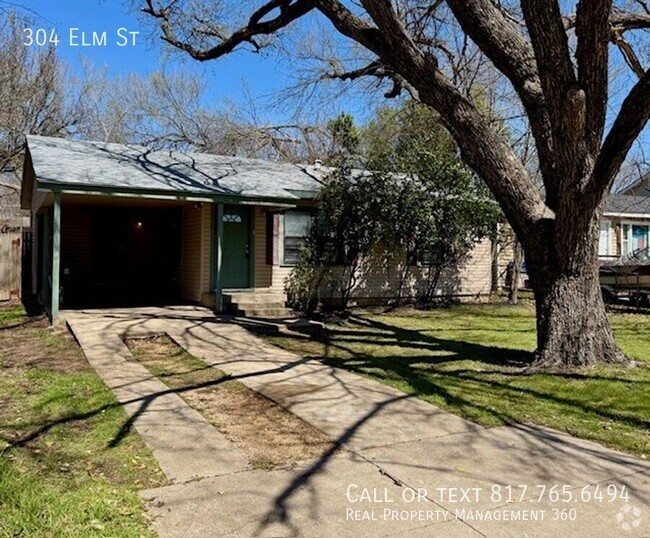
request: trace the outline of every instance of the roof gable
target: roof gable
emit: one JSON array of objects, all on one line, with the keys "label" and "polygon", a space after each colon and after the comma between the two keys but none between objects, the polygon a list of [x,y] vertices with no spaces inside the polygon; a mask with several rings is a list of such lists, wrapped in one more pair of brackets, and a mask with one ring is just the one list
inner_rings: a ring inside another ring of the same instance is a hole
[{"label": "roof gable", "polygon": [[619,215],[642,215],[650,217],[650,196],[636,196],[621,194],[610,194],[603,214],[612,216]]}]

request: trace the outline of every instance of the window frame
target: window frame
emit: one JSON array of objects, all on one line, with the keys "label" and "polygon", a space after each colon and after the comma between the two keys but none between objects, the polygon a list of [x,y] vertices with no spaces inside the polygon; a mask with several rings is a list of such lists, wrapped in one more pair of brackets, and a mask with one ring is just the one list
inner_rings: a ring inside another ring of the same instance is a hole
[{"label": "window frame", "polygon": [[[646,227],[646,247],[650,242],[650,223],[646,222],[638,222],[627,220],[621,222],[621,256],[631,256],[636,249],[632,249],[633,231],[632,233],[633,226],[642,227]],[[625,232],[627,227],[627,233]]]},{"label": "window frame", "polygon": [[417,245],[408,246],[407,253],[407,262],[409,266],[422,267],[433,267],[442,265],[442,248],[439,244],[435,249],[434,255],[430,259],[426,259],[423,255],[422,249]]},{"label": "window frame", "polygon": [[315,216],[313,211],[305,209],[291,209],[282,213],[280,221],[280,229],[279,254],[280,266],[287,267],[293,267],[297,265],[299,256],[295,259],[287,260],[286,255],[287,250],[295,250],[294,248],[290,249],[286,249],[286,240],[288,237],[294,239],[301,239],[300,246],[304,244],[309,233],[309,230],[306,235],[298,236],[286,236],[286,225],[285,221],[287,214],[300,214],[307,215],[310,219],[310,229],[313,224]]}]

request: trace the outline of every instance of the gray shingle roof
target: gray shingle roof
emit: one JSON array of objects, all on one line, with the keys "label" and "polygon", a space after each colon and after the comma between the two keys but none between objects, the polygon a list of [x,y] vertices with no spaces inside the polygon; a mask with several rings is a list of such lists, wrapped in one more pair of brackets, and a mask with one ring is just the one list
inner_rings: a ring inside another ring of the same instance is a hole
[{"label": "gray shingle roof", "polygon": [[112,190],[116,192],[137,190],[189,195],[222,196],[295,200],[300,194],[292,191],[318,191],[321,186],[320,181],[326,173],[325,169],[311,166],[277,163],[265,160],[213,155],[164,151],[150,151],[146,147],[83,141],[74,141],[51,137],[28,136],[27,141],[37,181],[43,184]]},{"label": "gray shingle roof", "polygon": [[606,205],[604,213],[613,215],[620,214],[639,214],[650,215],[650,196],[637,196],[618,194],[610,194]]}]

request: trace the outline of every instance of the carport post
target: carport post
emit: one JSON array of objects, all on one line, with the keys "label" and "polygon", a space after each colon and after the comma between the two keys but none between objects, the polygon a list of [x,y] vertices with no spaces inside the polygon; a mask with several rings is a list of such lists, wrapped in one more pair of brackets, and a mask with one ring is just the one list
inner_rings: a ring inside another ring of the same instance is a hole
[{"label": "carport post", "polygon": [[53,320],[59,315],[60,271],[60,256],[61,228],[60,224],[61,220],[61,192],[54,192],[52,232],[52,254],[51,297],[51,319]]},{"label": "carport post", "polygon": [[216,203],[216,222],[215,229],[216,233],[215,248],[215,308],[217,312],[223,312],[223,297],[221,280],[223,245],[223,218],[224,208],[222,203]]}]

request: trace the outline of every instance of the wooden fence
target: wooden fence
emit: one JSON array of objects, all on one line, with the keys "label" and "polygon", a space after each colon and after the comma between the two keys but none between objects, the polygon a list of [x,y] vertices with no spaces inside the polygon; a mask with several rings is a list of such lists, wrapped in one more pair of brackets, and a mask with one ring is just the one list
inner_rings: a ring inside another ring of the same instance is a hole
[{"label": "wooden fence", "polygon": [[19,300],[21,293],[21,258],[22,254],[21,243],[21,233],[20,228],[14,228],[3,225],[0,229],[0,301],[5,301],[13,299]]}]

